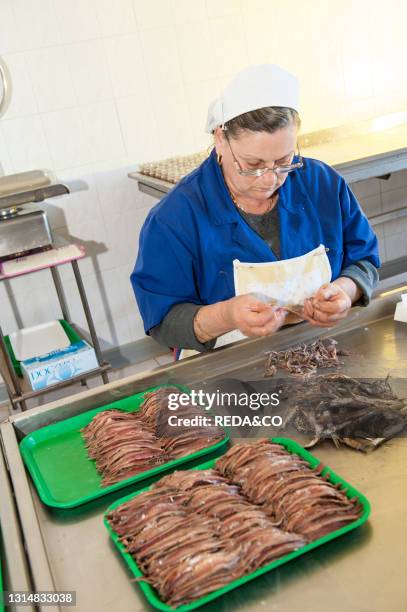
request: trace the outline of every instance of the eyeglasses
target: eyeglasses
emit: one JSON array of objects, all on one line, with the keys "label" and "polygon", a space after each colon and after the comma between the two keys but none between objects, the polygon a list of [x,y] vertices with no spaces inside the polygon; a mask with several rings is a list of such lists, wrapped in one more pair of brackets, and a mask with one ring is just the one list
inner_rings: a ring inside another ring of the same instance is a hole
[{"label": "eyeglasses", "polygon": [[[278,165],[273,168],[268,168],[268,167],[244,170],[239,162],[236,157],[233,151],[227,134],[224,135],[228,143],[234,162],[237,173],[242,176],[253,177],[259,177],[264,175],[269,172],[273,172],[277,180],[279,175],[287,174],[299,168],[303,167],[303,160],[298,148],[298,162],[282,165]],[[291,159],[293,159],[295,154],[292,151],[291,155]]]}]

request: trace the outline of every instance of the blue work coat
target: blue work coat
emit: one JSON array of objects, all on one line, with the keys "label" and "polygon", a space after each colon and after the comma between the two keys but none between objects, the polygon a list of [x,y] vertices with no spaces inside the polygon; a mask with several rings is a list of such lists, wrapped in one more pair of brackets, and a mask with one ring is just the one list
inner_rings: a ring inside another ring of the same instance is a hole
[{"label": "blue work coat", "polygon": [[[245,222],[232,201],[213,150],[208,159],[181,181],[149,212],[140,234],[138,256],[131,280],[146,332],[161,322],[173,305],[185,302],[206,305],[234,297],[233,259],[245,262],[270,262],[278,259],[266,242]],[[343,178],[334,169],[319,161],[304,157],[304,166],[289,174],[285,182],[279,189],[280,246],[281,250],[280,259],[288,259],[302,255],[322,244],[329,248],[328,255],[331,264],[333,280],[339,276],[343,268],[360,260],[367,260],[380,267],[377,239],[356,199]]]}]

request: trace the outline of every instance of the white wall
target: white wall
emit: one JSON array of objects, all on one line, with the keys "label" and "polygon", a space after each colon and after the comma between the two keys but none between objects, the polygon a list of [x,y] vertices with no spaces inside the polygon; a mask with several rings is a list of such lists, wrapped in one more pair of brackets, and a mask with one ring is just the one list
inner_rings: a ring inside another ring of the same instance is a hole
[{"label": "white wall", "polygon": [[[154,200],[137,192],[137,184],[126,177],[142,161],[193,152],[209,145],[203,130],[207,105],[237,71],[247,64],[270,61],[279,63],[297,74],[301,80],[303,128],[305,132],[405,109],[407,105],[407,71],[397,62],[406,57],[407,45],[404,26],[407,20],[407,4],[401,0],[388,0],[385,6],[378,0],[295,0],[288,4],[275,0],[0,0],[0,54],[13,76],[13,94],[10,107],[0,122],[0,163],[5,174],[35,168],[52,168],[61,179],[84,177],[90,189],[50,201],[47,206],[53,228],[66,236],[73,236],[86,245],[88,258],[80,263],[97,328],[105,347],[124,343],[143,337],[142,327],[128,279],[136,254],[139,229]],[[9,288],[0,285],[1,324],[8,333],[21,324],[30,325],[56,316],[56,305],[46,272],[14,281]],[[366,204],[381,211],[406,195],[407,175],[401,172],[388,183],[372,180],[357,187]],[[390,239],[407,229],[399,223],[380,228],[384,257],[393,258],[400,242]],[[62,269],[74,320],[84,325],[69,268]],[[10,306],[6,292],[15,297],[18,308]]]},{"label": "white wall", "polygon": [[[369,217],[392,211],[407,206],[407,170],[393,173],[388,180],[381,180],[375,178],[355,183],[351,186],[363,209]],[[403,217],[374,227],[375,232],[379,240],[380,254],[382,262],[390,261],[407,255],[407,217]]]}]

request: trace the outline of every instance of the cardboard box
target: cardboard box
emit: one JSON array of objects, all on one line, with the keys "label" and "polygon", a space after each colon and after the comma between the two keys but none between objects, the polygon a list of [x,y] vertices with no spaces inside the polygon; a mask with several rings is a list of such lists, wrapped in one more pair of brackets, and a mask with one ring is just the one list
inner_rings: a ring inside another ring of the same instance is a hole
[{"label": "cardboard box", "polygon": [[73,343],[68,347],[48,354],[20,362],[22,374],[30,386],[34,390],[39,390],[73,378],[99,367],[94,349],[85,341],[85,340],[81,340]]}]

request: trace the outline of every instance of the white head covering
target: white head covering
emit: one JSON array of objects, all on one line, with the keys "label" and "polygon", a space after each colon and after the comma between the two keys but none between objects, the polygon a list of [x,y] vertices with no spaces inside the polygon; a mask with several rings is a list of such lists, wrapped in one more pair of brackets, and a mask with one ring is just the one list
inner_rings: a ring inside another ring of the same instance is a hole
[{"label": "white head covering", "polygon": [[223,95],[212,102],[209,107],[205,132],[212,133],[215,128],[240,115],[261,108],[275,106],[292,108],[298,112],[299,104],[299,82],[295,76],[278,66],[271,64],[263,64],[249,67],[239,72],[224,90]]}]

